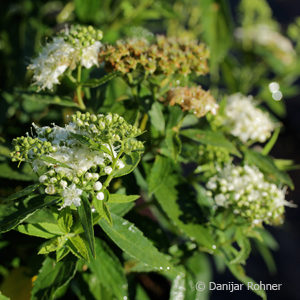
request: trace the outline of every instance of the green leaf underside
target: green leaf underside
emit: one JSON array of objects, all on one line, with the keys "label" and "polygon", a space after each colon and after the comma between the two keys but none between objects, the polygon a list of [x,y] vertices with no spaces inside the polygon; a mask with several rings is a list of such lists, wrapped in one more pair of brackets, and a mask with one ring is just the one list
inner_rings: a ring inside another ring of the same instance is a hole
[{"label": "green leaf underside", "polygon": [[123,267],[119,260],[106,244],[101,239],[96,239],[95,244],[96,258],[91,260],[89,267],[92,271],[97,277],[100,282],[109,290],[111,290],[116,297],[121,300],[128,296],[127,292],[128,286],[126,278]]},{"label": "green leaf underside", "polygon": [[34,282],[33,288],[31,294],[31,300],[50,300],[55,299],[55,294],[58,289],[68,284],[70,280],[75,276],[76,270],[77,259],[70,256],[63,261],[57,262],[49,257],[46,258],[40,270],[37,278]]},{"label": "green leaf underside", "polygon": [[82,226],[83,226],[84,232],[93,256],[95,256],[95,245],[94,234],[93,225],[92,214],[90,204],[86,196],[84,195],[80,198],[82,199],[82,203],[81,204],[78,208],[78,212]]},{"label": "green leaf underside", "polygon": [[99,224],[106,233],[123,251],[127,253],[134,258],[140,261],[156,270],[168,270],[173,267],[169,262],[167,258],[164,254],[159,252],[153,245],[151,241],[147,239],[139,229],[132,223],[114,214],[112,214],[113,225],[111,226],[104,220],[100,220]]},{"label": "green leaf underside", "polygon": [[48,238],[52,238],[56,236],[63,235],[64,233],[59,227],[57,224],[49,223],[40,223],[36,224],[24,224],[20,225],[15,229],[20,232],[28,235],[35,236],[48,239]]},{"label": "green leaf underside", "polygon": [[221,147],[226,149],[231,153],[235,155],[240,157],[241,156],[239,152],[236,148],[233,143],[226,139],[224,135],[220,132],[216,132],[208,130],[192,129],[186,129],[181,131],[180,130],[180,134],[197,142],[198,142],[209,145]]},{"label": "green leaf underside", "polygon": [[29,196],[25,198],[22,202],[18,203],[18,205],[10,204],[4,205],[0,205],[0,232],[7,232],[15,227],[35,212],[48,205],[53,204],[59,200],[59,197],[55,196],[33,195],[35,196]]}]

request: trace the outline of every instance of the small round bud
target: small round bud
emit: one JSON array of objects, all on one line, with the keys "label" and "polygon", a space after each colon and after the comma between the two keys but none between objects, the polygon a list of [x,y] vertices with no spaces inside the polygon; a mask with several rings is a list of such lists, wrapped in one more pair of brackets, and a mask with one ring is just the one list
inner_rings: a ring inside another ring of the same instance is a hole
[{"label": "small round bud", "polygon": [[96,181],[98,182],[95,182],[93,188],[95,189],[93,190],[100,191],[102,188],[102,183],[100,181]]},{"label": "small round bud", "polygon": [[104,193],[103,192],[99,192],[98,194],[97,192],[96,198],[99,200],[104,200]]}]

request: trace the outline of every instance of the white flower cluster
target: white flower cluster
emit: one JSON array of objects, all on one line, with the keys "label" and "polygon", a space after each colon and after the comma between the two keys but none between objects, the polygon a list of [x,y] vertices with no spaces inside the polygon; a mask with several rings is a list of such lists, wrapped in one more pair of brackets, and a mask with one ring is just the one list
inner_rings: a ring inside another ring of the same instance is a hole
[{"label": "white flower cluster", "polygon": [[285,200],[285,189],[279,189],[276,185],[265,180],[263,173],[261,173],[257,167],[245,165],[246,166],[235,166],[231,164],[227,164],[224,168],[218,168],[218,174],[210,178],[206,185],[208,191],[208,195],[213,196],[215,203],[217,207],[230,208],[232,209],[233,213],[242,217],[249,221],[255,226],[264,222],[268,224],[281,224],[284,212],[284,206],[291,205],[290,203]]},{"label": "white flower cluster", "polygon": [[293,62],[295,57],[295,51],[292,44],[290,40],[279,33],[269,26],[265,24],[259,24],[255,26],[248,28],[238,28],[235,33],[235,36],[239,39],[243,41],[250,41],[255,43],[261,46],[267,47],[271,51],[285,64],[289,64]]},{"label": "white flower cluster", "polygon": [[253,101],[252,96],[245,96],[241,94],[237,93],[228,97],[228,101],[225,110],[225,117],[223,121],[223,125],[227,126],[229,130],[232,135],[238,137],[241,141],[245,143],[249,141],[254,142],[264,142],[271,136],[271,132],[274,130],[275,124],[271,120],[268,114],[256,107],[256,103]]},{"label": "white flower cluster", "polygon": [[80,206],[80,197],[83,191],[94,194],[96,199],[100,200],[104,199],[103,187],[100,178],[102,176],[109,176],[114,170],[126,167],[121,157],[122,153],[127,153],[138,148],[142,148],[142,143],[135,140],[134,137],[140,134],[140,130],[126,123],[123,118],[115,114],[100,115],[82,114],[80,112],[72,116],[72,121],[64,127],[60,127],[55,125],[42,127],[34,126],[36,133],[36,138],[27,137],[23,137],[15,139],[15,150],[12,154],[13,160],[26,161],[32,164],[33,169],[39,176],[39,180],[45,187],[45,193],[50,195],[57,194],[61,194],[64,201],[62,207],[73,205]]},{"label": "white flower cluster", "polygon": [[98,66],[98,55],[101,45],[100,40],[102,37],[102,32],[89,27],[73,26],[70,30],[66,29],[58,36],[53,38],[51,42],[45,45],[38,57],[36,57],[28,67],[28,69],[33,71],[34,84],[38,86],[40,90],[47,89],[52,89],[53,86],[60,83],[59,78],[67,69],[74,70],[78,64],[86,68],[90,68],[93,66]]}]

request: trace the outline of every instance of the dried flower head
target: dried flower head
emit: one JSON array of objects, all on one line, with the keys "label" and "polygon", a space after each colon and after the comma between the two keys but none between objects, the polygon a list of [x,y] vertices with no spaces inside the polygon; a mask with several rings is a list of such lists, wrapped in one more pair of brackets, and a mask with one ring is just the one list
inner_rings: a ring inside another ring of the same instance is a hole
[{"label": "dried flower head", "polygon": [[101,46],[100,40],[102,39],[102,32],[93,28],[92,26],[86,27],[78,25],[74,25],[69,29],[67,28],[62,31],[47,44],[44,47],[38,57],[36,57],[28,67],[28,69],[33,71],[34,84],[38,86],[40,90],[47,89],[52,89],[53,86],[60,83],[59,77],[65,73],[67,69],[74,70],[78,64],[86,68],[90,68],[95,65],[98,65],[98,53]]},{"label": "dried flower head", "polygon": [[89,113],[82,114],[79,112],[71,117],[71,122],[64,127],[60,127],[53,124],[53,126],[38,127],[34,125],[36,136],[34,137],[27,136],[14,139],[13,143],[15,148],[11,155],[13,161],[25,161],[31,164],[33,171],[38,174],[40,183],[44,185],[46,194],[60,194],[64,200],[62,207],[73,205],[80,206],[80,196],[83,191],[91,193],[95,193],[99,194],[103,187],[101,180],[101,176],[107,176],[117,170],[125,167],[127,161],[122,161],[124,154],[129,154],[133,151],[138,151],[143,150],[143,144],[134,138],[142,133],[139,129],[129,124],[120,116],[116,114],[98,115],[89,114]]},{"label": "dried flower head", "polygon": [[102,48],[99,55],[99,61],[104,62],[109,70],[118,71],[124,74],[136,70],[142,72],[146,75],[151,74],[158,75],[163,74],[167,76],[175,73],[180,74],[187,75],[193,72],[199,75],[206,74],[208,70],[207,60],[209,55],[207,48],[203,45],[195,41],[191,41],[177,38],[169,38],[162,36],[157,36],[155,43],[150,43],[145,39],[131,39],[123,41],[118,41],[115,46],[107,45]]},{"label": "dried flower head", "polygon": [[191,111],[199,118],[205,116],[209,112],[216,114],[219,107],[214,98],[209,91],[205,91],[199,86],[195,87],[179,87],[173,88],[168,92],[167,96],[167,100],[171,106],[176,104],[180,105],[183,111]]}]

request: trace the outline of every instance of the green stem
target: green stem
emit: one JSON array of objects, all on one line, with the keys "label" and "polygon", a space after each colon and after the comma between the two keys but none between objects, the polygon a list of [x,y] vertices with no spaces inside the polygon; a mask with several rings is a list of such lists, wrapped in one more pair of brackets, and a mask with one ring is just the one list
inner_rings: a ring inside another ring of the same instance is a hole
[{"label": "green stem", "polygon": [[82,93],[81,78],[81,65],[79,65],[77,71],[77,85],[76,92],[78,104],[80,108],[80,109],[85,110],[86,108],[86,107],[83,101],[82,97]]},{"label": "green stem", "polygon": [[116,158],[115,159],[113,153],[112,149],[112,146],[109,144],[111,150],[111,154],[113,159],[112,167],[112,171],[108,176],[103,184],[103,187],[104,189],[108,187],[109,184],[113,178],[113,175],[116,165],[117,162],[123,153],[122,148],[121,149]]}]

